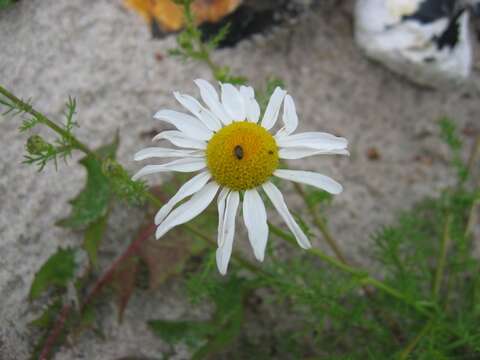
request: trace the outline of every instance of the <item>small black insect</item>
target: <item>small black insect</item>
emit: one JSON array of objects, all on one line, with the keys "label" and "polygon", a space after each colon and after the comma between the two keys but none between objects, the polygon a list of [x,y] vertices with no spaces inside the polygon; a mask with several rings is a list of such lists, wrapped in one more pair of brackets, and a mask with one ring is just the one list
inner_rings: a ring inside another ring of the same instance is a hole
[{"label": "small black insect", "polygon": [[242,159],[244,155],[243,150],[243,148],[239,145],[237,145],[234,149],[234,153],[237,159],[240,160]]}]

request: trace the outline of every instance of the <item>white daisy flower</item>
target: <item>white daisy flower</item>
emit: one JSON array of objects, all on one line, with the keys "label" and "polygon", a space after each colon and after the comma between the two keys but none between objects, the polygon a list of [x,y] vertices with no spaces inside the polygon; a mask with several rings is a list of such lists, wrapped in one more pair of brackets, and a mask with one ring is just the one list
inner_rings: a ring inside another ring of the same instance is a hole
[{"label": "white daisy flower", "polygon": [[[216,196],[219,216],[218,231],[218,248],[216,254],[217,265],[221,274],[226,274],[233,246],[237,213],[241,202],[243,218],[254,254],[259,261],[263,261],[269,232],[266,211],[260,192],[264,192],[280,215],[302,248],[307,249],[311,247],[309,240],[291,214],[280,191],[270,180],[274,177],[310,185],[334,194],[342,192],[342,186],[331,178],[314,172],[279,169],[279,159],[298,159],[319,154],[337,154],[348,155],[346,139],[322,132],[308,132],[293,134],[299,124],[293,98],[278,86],[271,97],[262,119],[260,121],[260,110],[252,87],[242,86],[238,89],[230,84],[221,84],[221,98],[209,82],[200,79],[195,81],[206,107],[189,95],[174,92],[175,98],[192,114],[187,114],[171,110],[160,110],[154,115],[155,119],[170,123],[178,129],[160,132],[153,140],[166,140],[181,149],[150,147],[139,151],[134,158],[140,160],[151,158],[179,158],[170,162],[158,165],[147,165],[134,175],[133,180],[149,174],[172,171],[183,172],[200,172],[182,186],[178,191],[156,214],[156,239],[160,238],[174,227],[188,222],[206,209]],[[283,102],[282,126],[274,136],[270,133],[276,122]]]}]

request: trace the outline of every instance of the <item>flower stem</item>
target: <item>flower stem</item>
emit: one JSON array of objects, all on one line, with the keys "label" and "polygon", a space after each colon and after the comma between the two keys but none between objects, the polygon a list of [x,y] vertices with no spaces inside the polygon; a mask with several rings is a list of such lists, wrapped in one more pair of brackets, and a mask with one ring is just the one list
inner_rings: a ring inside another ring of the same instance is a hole
[{"label": "flower stem", "polygon": [[474,168],[476,161],[477,161],[480,154],[480,134],[476,136],[475,141],[472,147],[467,163],[467,172],[470,176]]},{"label": "flower stem", "polygon": [[[261,276],[271,278],[272,276],[246,259],[237,252],[232,250],[232,258],[239,264],[243,267],[251,272]],[[184,224],[183,227],[185,230],[199,237],[206,243],[211,247],[215,249],[217,246],[217,242],[206,234],[197,228],[189,224]]]},{"label": "flower stem", "polygon": [[[358,278],[358,282],[362,285],[370,285],[382,291],[414,308],[420,313],[429,317],[429,312],[404,295],[403,293],[370,276],[368,271],[358,268],[353,267],[324,253],[320,249],[312,248],[308,250],[308,252],[335,267]],[[295,238],[269,222],[269,227],[271,232],[290,243],[296,246],[296,242]]]},{"label": "flower stem", "polygon": [[[394,297],[411,303],[402,293],[369,276],[367,271],[358,269],[350,265],[349,264],[345,256],[338,245],[338,243],[331,234],[325,222],[318,214],[310,203],[302,187],[298,183],[294,183],[294,186],[297,192],[303,199],[307,206],[315,224],[322,234],[330,247],[339,260],[329,256],[316,248],[309,249],[309,252],[336,267],[355,276],[361,276],[362,278],[360,282],[365,285],[371,285],[378,289],[380,289]],[[367,288],[364,289],[367,295],[371,295]]]},{"label": "flower stem", "polygon": [[62,308],[55,322],[54,326],[48,335],[44,345],[43,346],[41,352],[39,356],[39,360],[45,360],[49,359],[53,351],[53,349],[66,324],[69,315],[73,305],[65,304]]},{"label": "flower stem", "polygon": [[335,239],[331,234],[325,222],[318,214],[315,210],[313,206],[308,200],[307,196],[304,191],[300,184],[294,182],[294,187],[297,192],[302,198],[307,205],[309,211],[313,219],[314,223],[321,233],[328,244],[339,260],[346,264],[347,262],[346,258],[338,245],[337,241]]},{"label": "flower stem", "polygon": [[[469,211],[467,223],[464,234],[467,238],[471,233],[476,222],[478,205],[480,204],[480,198],[477,197],[473,202]],[[476,138],[468,160],[467,167],[467,171],[470,177],[480,154],[480,133]],[[480,179],[473,180],[473,186],[474,190],[480,191]]]},{"label": "flower stem", "polygon": [[434,300],[437,300],[441,287],[442,280],[445,267],[446,259],[447,252],[450,241],[450,228],[452,220],[452,215],[448,214],[445,221],[441,242],[441,247],[437,266],[434,279],[433,288],[432,292]]},{"label": "flower stem", "polygon": [[[447,252],[450,241],[450,228],[452,220],[451,214],[448,214],[445,220],[444,227],[442,235],[440,252],[437,266],[435,274],[432,292],[433,301],[437,302],[440,291],[445,267],[446,257]],[[428,321],[417,335],[415,338],[413,338],[402,352],[399,357],[399,359],[408,359],[410,354],[415,348],[424,336],[427,335],[433,325],[434,317],[430,317]]]},{"label": "flower stem", "polygon": [[399,360],[408,360],[411,353],[415,348],[423,337],[428,334],[433,324],[433,319],[430,319],[424,326],[414,339],[412,339],[399,356]]},{"label": "flower stem", "polygon": [[[232,258],[238,263],[246,269],[258,275],[264,276],[271,277],[271,275],[247,260],[235,251],[232,251]],[[199,237],[200,238],[211,247],[215,249],[217,246],[217,242],[206,234],[196,227],[187,223],[180,226],[185,229],[185,230]],[[147,192],[146,196],[151,205],[157,207],[161,207],[163,204],[160,199],[159,199],[150,192]]]}]

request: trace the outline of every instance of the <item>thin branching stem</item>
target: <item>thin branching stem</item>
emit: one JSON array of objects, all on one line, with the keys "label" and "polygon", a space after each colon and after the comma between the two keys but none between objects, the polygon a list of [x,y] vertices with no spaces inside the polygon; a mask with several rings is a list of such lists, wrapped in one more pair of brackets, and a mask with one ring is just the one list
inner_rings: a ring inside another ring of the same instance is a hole
[{"label": "thin branching stem", "polygon": [[[437,261],[437,265],[433,282],[432,291],[432,297],[435,303],[437,302],[439,297],[445,268],[448,248],[451,241],[450,232],[453,217],[451,213],[446,216],[443,229],[439,256]],[[432,316],[418,334],[408,344],[402,352],[399,357],[401,360],[408,359],[411,353],[420,342],[429,332],[433,325],[434,319]],[[466,168],[468,176],[471,176],[476,162],[480,153],[480,135],[477,135],[468,159]],[[475,199],[472,204],[469,213],[464,233],[465,237],[469,237],[475,221],[476,209],[480,201]],[[457,188],[461,188],[465,182],[460,178]],[[479,187],[475,183],[474,188]]]},{"label": "thin branching stem", "polygon": [[43,114],[34,109],[32,106],[17,97],[5,88],[0,85],[0,94],[7,98],[14,104],[16,108],[35,117],[39,122],[47,126],[64,138],[69,138],[73,147],[83,152],[88,155],[95,155],[93,151],[87,146],[74,137],[55,122],[51,120]]},{"label": "thin branching stem", "polygon": [[473,230],[473,228],[477,220],[477,214],[478,208],[480,204],[480,199],[475,199],[477,200],[474,200],[470,209],[469,212],[467,223],[465,230],[465,236],[468,237],[470,236]]},{"label": "thin branching stem", "polygon": [[404,350],[400,353],[399,358],[401,360],[407,360],[412,352],[422,339],[423,337],[427,335],[432,327],[433,323],[433,319],[430,319],[424,326],[421,330],[407,345]]},{"label": "thin branching stem", "polygon": [[[470,208],[468,216],[467,223],[464,235],[468,238],[471,234],[474,226],[476,222],[477,214],[478,207],[480,203],[480,199],[477,195],[477,198],[473,202]],[[472,177],[473,170],[478,159],[480,155],[480,133],[476,137],[467,165],[467,173]],[[480,178],[477,178],[473,186],[475,191],[480,191]]]},{"label": "thin branching stem", "polygon": [[294,187],[297,192],[302,198],[307,205],[309,211],[314,223],[321,233],[328,244],[339,260],[340,260],[347,265],[347,261],[345,256],[339,247],[338,243],[335,239],[331,234],[326,223],[318,214],[313,205],[309,202],[306,194],[300,184],[294,182]]},{"label": "thin branching stem", "polygon": [[480,134],[478,134],[475,139],[470,155],[467,162],[467,172],[470,176],[480,155]]},{"label": "thin branching stem", "polygon": [[[240,265],[244,268],[257,275],[268,278],[273,277],[270,274],[258,267],[246,259],[235,251],[232,251],[232,258]],[[183,226],[185,230],[197,236],[210,246],[215,249],[217,246],[217,242],[209,236],[197,228],[189,224],[184,224]]]},{"label": "thin branching stem", "polygon": [[[338,243],[332,235],[324,219],[319,215],[314,206],[308,199],[307,195],[300,184],[294,182],[294,186],[297,192],[302,198],[307,205],[310,214],[314,223],[323,236],[329,246],[336,256],[339,261],[348,267],[351,267],[346,257],[340,247]],[[402,294],[395,290],[388,287],[384,289],[384,284],[372,278],[371,278],[362,284],[362,288],[366,297],[369,301],[375,318],[381,322],[384,321],[387,323],[389,328],[395,339],[399,342],[402,337],[401,335],[401,328],[394,319],[387,314],[379,312],[372,303],[374,295],[371,289],[366,285],[370,285],[379,288],[388,293],[392,290],[396,292],[395,294],[390,293],[393,297],[403,296]],[[315,255],[315,249],[311,252]],[[320,253],[316,255],[320,257]]]},{"label": "thin branching stem", "polygon": [[440,251],[435,274],[432,293],[434,300],[437,300],[441,287],[446,261],[446,256],[450,241],[450,228],[452,220],[451,214],[448,214],[446,218],[442,235]]},{"label": "thin branching stem", "polygon": [[[429,311],[426,310],[397,290],[374,278],[369,275],[368,271],[353,267],[337,259],[326,254],[317,248],[310,248],[308,252],[340,270],[349,274],[357,278],[359,283],[362,285],[370,285],[399,300],[414,308],[420,313],[426,316],[430,315]],[[293,236],[285,232],[269,222],[269,227],[272,233],[285,240],[291,244],[296,246],[296,241]]]},{"label": "thin branching stem", "polygon": [[[238,263],[246,269],[258,275],[266,276],[271,277],[270,275],[244,258],[235,251],[232,251],[232,258]],[[188,224],[181,225],[185,230],[197,236],[210,246],[216,249],[217,245],[217,242],[209,236],[196,227],[187,223]],[[161,207],[163,204],[160,199],[159,199],[151,193],[149,191],[146,195],[148,200],[153,206],[157,207]]]}]

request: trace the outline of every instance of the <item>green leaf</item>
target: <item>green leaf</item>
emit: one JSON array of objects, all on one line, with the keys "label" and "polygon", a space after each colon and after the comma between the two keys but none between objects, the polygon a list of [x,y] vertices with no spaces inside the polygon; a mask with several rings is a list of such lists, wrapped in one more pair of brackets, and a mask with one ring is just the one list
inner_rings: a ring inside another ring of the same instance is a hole
[{"label": "green leaf", "polygon": [[55,287],[65,288],[68,282],[73,279],[76,267],[75,258],[75,251],[72,249],[60,249],[46,261],[35,275],[30,291],[29,298],[33,300],[39,296],[51,286],[57,286]]},{"label": "green leaf", "polygon": [[235,340],[240,333],[243,322],[243,306],[236,305],[229,311],[228,316],[222,317],[222,322],[218,324],[213,335],[206,344],[199,349],[192,355],[192,359],[204,359],[225,349]]},{"label": "green leaf", "polygon": [[58,298],[56,301],[47,306],[47,307],[44,311],[39,317],[34,320],[30,322],[30,325],[42,328],[48,329],[51,325],[60,311],[62,307],[62,303]]},{"label": "green leaf", "polygon": [[96,318],[95,308],[92,306],[87,306],[79,315],[80,320],[79,321],[79,326],[77,326],[81,329],[85,329],[92,328]]},{"label": "green leaf", "polygon": [[[94,223],[106,215],[112,194],[108,178],[103,174],[101,162],[96,158],[89,155],[79,161],[87,169],[87,181],[85,187],[75,198],[70,201],[72,205],[72,209],[71,213],[68,217],[57,222],[57,225],[77,229],[83,229]],[[101,159],[110,158],[114,158],[118,145],[118,134],[112,143],[98,149],[96,153]]]},{"label": "green leaf", "polygon": [[453,151],[458,150],[462,148],[462,141],[458,133],[457,128],[455,122],[451,119],[447,117],[440,118],[439,124],[441,132],[441,137]]},{"label": "green leaf", "polygon": [[19,0],[0,0],[0,9],[6,8],[8,6],[12,4],[17,1]]},{"label": "green leaf", "polygon": [[206,338],[215,332],[215,328],[209,322],[199,321],[180,321],[158,320],[153,320],[148,322],[150,329],[158,336],[168,343],[173,345],[179,342],[185,341],[190,346],[198,346],[199,343],[204,342]]},{"label": "green leaf", "polygon": [[262,114],[265,111],[271,96],[277,86],[282,88],[286,88],[284,82],[280,78],[272,77],[268,79],[267,80],[266,85],[264,90],[263,91],[259,91],[257,95],[257,100],[260,106]]},{"label": "green leaf", "polygon": [[223,26],[220,29],[208,42],[207,45],[208,46],[210,50],[212,50],[216,49],[219,45],[226,37],[229,33],[231,28],[231,23],[228,23]]},{"label": "green leaf", "polygon": [[148,268],[149,276],[149,287],[152,291],[157,288],[172,276],[182,272],[188,260],[193,256],[198,254],[205,249],[204,243],[182,235],[179,231],[173,231],[159,242],[152,237],[143,242],[139,248],[138,255],[144,261]]},{"label": "green leaf", "polygon": [[240,333],[243,324],[244,314],[244,307],[243,303],[245,298],[252,289],[252,283],[238,277],[232,276],[227,282],[221,285],[211,293],[216,306],[216,311],[211,324],[215,326],[215,331],[206,344],[199,349],[192,355],[192,359],[204,359],[225,349],[235,340]]},{"label": "green leaf", "polygon": [[183,341],[192,347],[197,347],[191,359],[202,359],[226,349],[237,337],[240,333],[243,324],[244,312],[244,299],[255,286],[253,281],[248,281],[231,275],[227,282],[217,283],[215,286],[208,289],[209,294],[216,306],[216,310],[211,321],[178,321],[158,320],[150,321],[148,324],[154,333],[166,341],[172,344]]},{"label": "green leaf", "polygon": [[329,205],[332,203],[333,197],[330,193],[326,192],[327,191],[313,189],[307,188],[307,194],[308,192],[307,201],[309,206],[314,207],[322,204]]},{"label": "green leaf", "polygon": [[85,231],[83,247],[87,253],[92,266],[97,266],[97,259],[98,249],[105,232],[107,223],[108,215],[107,215],[100,218],[89,226]]},{"label": "green leaf", "polygon": [[469,171],[467,166],[462,158],[462,154],[461,152],[463,145],[463,143],[456,126],[455,122],[451,119],[447,117],[443,117],[439,122],[441,133],[441,137],[443,140],[449,147],[452,154],[452,164],[456,170],[458,178],[462,184],[467,180],[469,175]]}]

